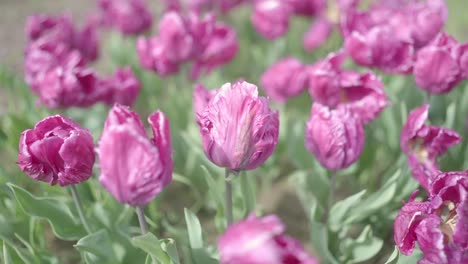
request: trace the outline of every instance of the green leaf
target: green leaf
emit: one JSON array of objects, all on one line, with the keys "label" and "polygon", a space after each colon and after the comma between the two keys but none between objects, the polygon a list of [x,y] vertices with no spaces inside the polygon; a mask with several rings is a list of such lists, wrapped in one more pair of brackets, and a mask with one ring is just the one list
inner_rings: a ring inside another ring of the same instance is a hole
[{"label": "green leaf", "polygon": [[50,224],[55,235],[61,239],[66,240],[76,240],[84,236],[86,233],[82,225],[76,221],[77,217],[73,216],[66,203],[61,200],[52,198],[36,197],[34,196],[24,189],[11,183],[7,184],[12,191],[18,203],[28,215],[39,218],[46,219]]},{"label": "green leaf", "polygon": [[203,247],[202,231],[200,223],[196,215],[186,208],[184,210],[186,223],[187,225],[189,240],[192,255],[194,263],[199,264],[215,264],[218,262],[210,256]]},{"label": "green leaf", "polygon": [[13,264],[13,262],[9,251],[5,242],[3,242],[3,258],[4,264]]},{"label": "green leaf", "polygon": [[[6,243],[7,243],[7,247],[13,248],[18,257],[21,259],[22,263],[31,264],[37,264],[40,262],[38,258],[35,256],[34,252],[31,252],[30,250],[20,247],[17,246],[12,243],[5,241],[3,242]],[[13,257],[13,255],[9,255],[12,257]],[[17,238],[19,237],[18,235]],[[19,262],[14,262],[17,263]]]},{"label": "green leaf", "polygon": [[383,208],[392,201],[396,193],[397,189],[397,181],[401,174],[401,170],[397,170],[394,174],[378,191],[367,197],[354,208],[351,213],[349,217],[345,220],[345,224],[355,223],[370,216]]},{"label": "green leaf", "polygon": [[177,248],[175,240],[168,238],[166,239],[164,239],[160,240],[162,249],[169,255],[171,259],[175,264],[179,264],[180,262],[179,254]]},{"label": "green leaf", "polygon": [[399,256],[399,251],[397,247],[395,246],[394,250],[385,263],[386,264],[396,264],[398,262]]},{"label": "green leaf", "polygon": [[343,222],[357,205],[361,202],[362,198],[366,191],[367,190],[363,190],[345,199],[338,202],[331,208],[329,218],[329,225],[331,229],[337,231],[343,226]]},{"label": "green leaf", "polygon": [[362,262],[368,260],[377,255],[383,246],[383,242],[382,239],[373,236],[371,226],[366,226],[357,239],[351,242],[347,250],[351,252],[351,263],[357,263]]},{"label": "green leaf", "polygon": [[132,243],[134,246],[139,248],[151,255],[151,257],[159,263],[164,264],[173,263],[171,260],[170,256],[162,249],[160,240],[155,236],[151,233],[147,233],[147,234],[139,236],[132,238]]},{"label": "green leaf", "polygon": [[82,238],[77,242],[75,246],[79,251],[86,252],[90,253],[99,257],[101,262],[106,260],[106,263],[113,263],[117,262],[116,255],[113,250],[111,246],[112,245],[112,241],[107,231],[102,229],[94,233],[88,235]]},{"label": "green leaf", "polygon": [[189,239],[190,247],[193,248],[203,248],[202,229],[200,223],[196,215],[192,213],[189,209],[185,208],[184,209],[185,219],[187,226]]},{"label": "green leaf", "polygon": [[322,263],[325,263],[338,264],[337,260],[334,257],[331,253],[328,247],[328,231],[327,227],[323,224],[319,222],[315,221],[311,221],[311,242],[314,247],[316,253],[317,252],[321,257]]}]

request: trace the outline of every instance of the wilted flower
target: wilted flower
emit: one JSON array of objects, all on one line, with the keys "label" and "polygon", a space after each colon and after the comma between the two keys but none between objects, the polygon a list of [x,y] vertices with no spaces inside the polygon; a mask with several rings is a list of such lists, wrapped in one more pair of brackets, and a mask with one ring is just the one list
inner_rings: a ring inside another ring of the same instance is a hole
[{"label": "wilted flower", "polygon": [[299,242],[285,234],[285,228],[281,220],[274,215],[266,216],[262,218],[257,218],[251,214],[247,219],[230,225],[224,234],[219,238],[218,247],[220,254],[220,264],[227,264],[247,263],[252,264],[288,264],[292,263],[309,264],[318,264],[318,260],[308,254]]},{"label": "wilted flower", "polygon": [[395,220],[394,227],[394,238],[397,246],[403,254],[410,255],[414,248],[417,241],[424,256],[418,263],[462,264],[468,262],[468,230],[466,227],[468,223],[467,213],[468,203],[468,171],[440,173],[433,182],[430,189],[430,201],[418,202],[414,201],[415,194],[411,197],[409,202],[404,205]]},{"label": "wilted flower", "polygon": [[148,8],[145,0],[99,0],[99,5],[102,15],[103,23],[119,30],[124,34],[129,35],[140,34],[150,29],[152,22],[152,15]]},{"label": "wilted flower", "polygon": [[440,33],[433,42],[418,51],[413,71],[415,78],[416,84],[421,88],[429,93],[438,94],[450,92],[465,76],[462,63],[459,58],[463,55],[461,52],[459,43],[452,37],[444,33]]},{"label": "wilted flower", "polygon": [[121,69],[117,69],[113,75],[101,81],[99,85],[101,86],[100,88],[104,94],[102,95],[102,99],[107,105],[112,105],[116,103],[129,106],[133,105],[139,93],[140,89],[140,83],[133,73],[130,67],[126,67]]},{"label": "wilted flower", "polygon": [[362,74],[358,72],[341,69],[342,63],[345,57],[345,53],[339,52],[337,53],[332,53],[326,58],[309,67],[309,73],[308,77],[309,83],[309,91],[314,101],[332,108],[342,107],[346,107],[358,118],[365,124],[375,119],[390,103],[384,90],[382,81],[377,76],[370,72]]},{"label": "wilted flower", "polygon": [[365,136],[363,126],[360,120],[351,113],[347,107],[344,107],[331,110],[327,107],[318,103],[314,103],[311,112],[311,117],[307,124],[305,135],[306,139],[305,146],[315,156],[322,166],[330,170],[334,171],[346,168],[356,161],[360,157],[364,144]]},{"label": "wilted flower", "polygon": [[97,150],[101,172],[100,181],[106,190],[112,194],[120,203],[125,203],[134,206],[141,206],[145,205],[155,198],[172,180],[173,164],[169,125],[168,120],[162,112],[157,111],[150,115],[148,120],[153,132],[153,139],[148,139],[142,122],[137,113],[133,112],[127,107],[115,104],[109,113]]},{"label": "wilted flower", "polygon": [[269,96],[274,100],[283,103],[290,97],[296,96],[303,92],[307,87],[307,75],[306,66],[304,65],[298,60],[292,57],[288,57],[279,61],[272,65],[262,74],[260,82],[267,94]]},{"label": "wilted flower", "polygon": [[[201,111],[197,112],[197,122],[199,126],[205,153],[210,160],[218,166],[227,168],[233,171],[247,170],[254,169],[261,165],[273,152],[278,141],[279,125],[278,112],[270,109],[268,100],[263,97],[258,97],[257,86],[246,82],[238,82],[233,84],[228,83],[223,85],[209,101],[205,108]],[[195,99],[200,91],[195,90]]]},{"label": "wilted flower", "polygon": [[68,118],[58,115],[48,117],[37,123],[33,129],[29,129],[23,132],[20,139],[19,144],[18,165],[27,175],[36,180],[47,182],[53,186],[57,183],[61,186],[79,183],[86,180],[92,176],[92,169],[95,159],[93,139],[89,131],[82,128],[72,120]]},{"label": "wilted flower", "polygon": [[404,153],[408,155],[409,164],[412,170],[412,174],[427,191],[432,182],[439,173],[437,162],[437,158],[445,153],[448,148],[459,143],[461,139],[459,135],[456,131],[446,128],[429,125],[424,124],[428,118],[429,105],[424,105],[411,111],[401,133],[400,144]]},{"label": "wilted flower", "polygon": [[261,0],[255,2],[254,7],[253,13],[251,17],[252,23],[256,30],[264,37],[268,39],[274,39],[283,36],[287,32],[292,11],[291,7],[286,1],[276,0]]}]

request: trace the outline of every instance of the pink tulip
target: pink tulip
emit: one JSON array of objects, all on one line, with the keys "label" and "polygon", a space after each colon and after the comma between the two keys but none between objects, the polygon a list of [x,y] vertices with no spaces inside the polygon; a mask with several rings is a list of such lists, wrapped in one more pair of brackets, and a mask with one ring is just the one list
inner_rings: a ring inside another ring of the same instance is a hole
[{"label": "pink tulip", "polygon": [[424,105],[411,111],[405,124],[401,132],[400,143],[402,151],[408,155],[409,164],[412,172],[412,176],[428,191],[432,182],[439,173],[439,168],[436,161],[438,157],[444,154],[448,148],[457,144],[462,140],[457,132],[447,128],[428,125],[424,124],[428,120],[429,105]]},{"label": "pink tulip", "polygon": [[143,37],[138,38],[137,43],[137,53],[141,66],[146,69],[151,70],[164,77],[175,73],[179,71],[179,64],[170,60],[166,52],[167,48],[163,42],[161,41],[159,37],[156,36],[151,38],[147,39]]},{"label": "pink tulip", "polygon": [[314,257],[310,256],[299,242],[285,234],[285,228],[281,220],[274,215],[266,216],[262,218],[256,218],[253,214],[246,219],[230,226],[223,235],[219,238],[218,247],[220,254],[220,264],[227,264],[247,263],[252,264],[290,264],[294,263],[301,264],[318,264],[318,260]]},{"label": "pink tulip", "polygon": [[274,100],[283,103],[290,97],[296,96],[303,92],[307,87],[307,80],[308,82],[306,67],[298,60],[290,56],[279,61],[272,65],[262,74],[260,82],[267,94],[269,96]]},{"label": "pink tulip", "polygon": [[460,52],[460,45],[453,37],[441,32],[433,42],[418,51],[413,72],[415,77],[416,84],[422,89],[430,93],[437,94],[450,92],[464,77],[463,69],[463,65],[460,65],[460,58],[462,54]]},{"label": "pink tulip", "polygon": [[147,6],[146,0],[99,0],[99,7],[101,11],[103,23],[117,29],[127,35],[133,35],[140,34],[150,29],[152,22],[152,15]]},{"label": "pink tulip", "polygon": [[207,90],[203,85],[199,84],[198,84],[194,86],[193,99],[193,109],[195,114],[197,113],[201,113],[206,107],[211,99],[213,98],[216,93],[216,91],[212,90]]},{"label": "pink tulip", "polygon": [[306,51],[312,51],[314,50],[326,42],[330,35],[332,31],[334,25],[328,20],[324,18],[317,18],[317,20],[313,22],[311,26],[305,34],[303,38],[303,46]]},{"label": "pink tulip", "polygon": [[345,53],[339,52],[337,53],[332,53],[325,59],[320,61],[309,67],[309,73],[308,77],[309,83],[309,91],[315,102],[334,108],[346,107],[358,118],[365,124],[366,124],[377,118],[378,116],[390,103],[384,90],[382,81],[375,75],[371,72],[365,73],[361,73],[354,71],[345,70],[341,66],[345,57]]},{"label": "pink tulip", "polygon": [[172,152],[168,120],[162,112],[157,111],[150,115],[148,120],[153,132],[153,139],[148,139],[143,124],[138,115],[127,107],[115,104],[109,113],[97,150],[101,172],[100,181],[104,188],[114,196],[119,202],[135,206],[144,206],[152,200],[171,182],[173,169]]},{"label": "pink tulip", "polygon": [[89,131],[82,128],[72,120],[68,118],[58,115],[48,117],[37,123],[33,129],[28,129],[21,134],[19,145],[18,166],[30,177],[36,180],[47,182],[52,185],[58,184],[63,187],[72,184],[77,184],[86,180],[92,176],[92,169],[95,159],[93,139]]},{"label": "pink tulip", "polygon": [[292,8],[294,14],[305,16],[309,16],[308,17],[317,15],[324,11],[326,7],[327,1],[325,0],[285,0]]},{"label": "pink tulip", "polygon": [[268,100],[263,97],[258,97],[257,86],[246,82],[238,82],[233,84],[228,83],[222,86],[211,99],[203,110],[197,112],[197,122],[200,128],[204,150],[207,157],[218,166],[227,168],[232,171],[249,170],[254,169],[261,165],[273,152],[278,141],[279,125],[278,112],[270,109]]},{"label": "pink tulip", "polygon": [[129,106],[133,105],[140,91],[140,83],[133,73],[130,67],[126,67],[121,69],[117,69],[113,75],[101,81],[99,89],[101,89],[103,93],[101,100],[103,100],[106,104],[111,105],[117,103]]},{"label": "pink tulip", "polygon": [[307,124],[306,131],[306,140],[305,144],[307,149],[315,156],[322,166],[332,171],[340,170],[348,167],[355,162],[360,157],[364,144],[365,135],[361,121],[353,116],[347,108],[340,108],[332,110],[318,103],[314,103],[311,112],[311,117]]},{"label": "pink tulip", "polygon": [[271,39],[275,39],[282,36],[287,32],[289,24],[289,20],[291,15],[292,10],[290,5],[284,1],[278,0],[261,0],[255,2],[254,6],[254,10],[251,19],[252,23],[257,32],[259,32],[264,38]]}]

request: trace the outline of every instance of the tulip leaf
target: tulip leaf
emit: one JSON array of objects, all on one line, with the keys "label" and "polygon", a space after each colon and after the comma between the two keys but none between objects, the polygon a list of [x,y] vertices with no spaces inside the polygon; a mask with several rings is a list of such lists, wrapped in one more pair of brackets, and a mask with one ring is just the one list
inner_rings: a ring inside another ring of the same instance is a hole
[{"label": "tulip leaf", "polygon": [[210,256],[203,247],[202,229],[199,221],[196,215],[192,213],[189,209],[185,208],[184,210],[186,223],[187,225],[189,240],[193,260],[195,264],[215,264],[218,262]]},{"label": "tulip leaf", "polygon": [[338,202],[331,208],[329,218],[329,224],[331,229],[336,231],[342,226],[343,222],[357,205],[361,202],[363,196],[367,190],[360,191],[360,192],[348,197],[345,199]]},{"label": "tulip leaf", "polygon": [[71,212],[66,203],[61,200],[53,198],[36,197],[24,189],[8,182],[8,185],[12,191],[18,203],[28,215],[39,218],[46,219],[50,224],[55,235],[59,238],[65,240],[76,240],[82,237],[86,234],[84,228],[76,221],[77,217],[74,217]]},{"label": "tulip leaf", "polygon": [[373,236],[371,226],[366,226],[359,236],[359,237],[354,240],[349,240],[347,241],[349,244],[346,250],[351,255],[351,259],[350,263],[357,263],[362,262],[368,260],[377,255],[383,246],[383,240],[379,238]]},{"label": "tulip leaf", "polygon": [[99,258],[101,263],[105,260],[105,263],[113,263],[117,262],[115,253],[111,246],[112,245],[112,241],[107,231],[102,229],[94,233],[88,235],[82,238],[77,242],[75,246],[79,251],[91,253]]},{"label": "tulip leaf", "polygon": [[160,240],[155,236],[151,233],[147,233],[147,234],[139,236],[132,238],[132,243],[134,246],[139,248],[151,255],[151,256],[157,263],[166,264],[173,263],[175,262],[171,261],[171,257],[162,249]]},{"label": "tulip leaf", "polygon": [[315,251],[321,256],[322,263],[338,264],[338,262],[335,258],[331,253],[328,247],[329,240],[328,237],[328,231],[327,227],[323,224],[319,222],[315,221],[311,221],[310,229],[311,235],[311,242],[314,247]]},{"label": "tulip leaf", "polygon": [[4,241],[3,244],[3,260],[4,264],[13,264],[12,258],[8,248],[7,247],[6,243]]},{"label": "tulip leaf", "polygon": [[242,173],[240,176],[240,184],[243,201],[244,201],[245,215],[246,216],[255,210],[256,204],[256,191],[255,193],[256,187],[255,176],[253,175],[246,175],[246,173]]},{"label": "tulip leaf", "polygon": [[398,262],[399,256],[399,251],[397,247],[395,246],[394,250],[385,263],[386,264],[396,264]]},{"label": "tulip leaf", "polygon": [[160,240],[162,249],[169,255],[171,259],[175,264],[179,264],[180,262],[179,254],[177,248],[175,240],[168,238],[166,239],[164,239]]},{"label": "tulip leaf", "polygon": [[[21,261],[21,263],[30,264],[36,264],[40,263],[40,261],[31,250],[26,247],[26,248],[19,247],[10,242],[4,241],[4,250],[10,248],[12,248],[15,252]],[[10,258],[12,259],[14,254],[10,254]],[[17,261],[13,263],[20,263]],[[19,238],[18,234],[16,237]]]}]

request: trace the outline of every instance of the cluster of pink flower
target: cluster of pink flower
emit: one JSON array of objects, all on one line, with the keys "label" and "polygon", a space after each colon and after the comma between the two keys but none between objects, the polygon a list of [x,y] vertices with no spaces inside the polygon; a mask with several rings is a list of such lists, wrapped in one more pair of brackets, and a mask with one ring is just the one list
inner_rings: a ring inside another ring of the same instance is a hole
[{"label": "cluster of pink flower", "polygon": [[[126,106],[115,104],[108,115],[97,150],[101,171],[100,182],[119,202],[137,206],[145,205],[157,196],[172,179],[172,152],[168,120],[162,112],[156,111],[147,118],[153,132],[153,139],[148,139],[143,123],[137,113],[133,112]],[[95,153],[93,139],[89,131],[80,127],[77,123],[68,118],[57,115],[48,117],[37,123],[33,129],[28,129],[21,134],[19,146],[18,164],[21,169],[33,179],[46,182],[52,185],[59,183],[61,187],[80,183],[92,177],[92,169],[95,162]]]},{"label": "cluster of pink flower", "polygon": [[93,69],[89,67],[89,63],[97,59],[99,52],[98,22],[94,18],[89,20],[83,29],[77,30],[69,15],[55,16],[35,15],[28,18],[26,29],[28,43],[25,53],[25,80],[30,86],[33,92],[39,96],[39,102],[50,108],[83,107],[88,107],[100,101],[110,105],[116,102],[127,105],[132,105],[137,97],[140,89],[140,83],[129,67],[117,69],[113,75],[106,77],[100,77]]},{"label": "cluster of pink flower", "polygon": [[137,43],[137,50],[141,65],[147,69],[152,70],[162,76],[166,76],[172,74],[177,73],[181,64],[191,61],[193,61],[193,66],[190,75],[190,79],[197,79],[202,72],[207,73],[218,67],[227,63],[232,60],[237,53],[238,49],[238,44],[236,32],[230,26],[216,21],[215,15],[209,14],[202,18],[193,12],[186,16],[180,12],[171,11],[164,14],[159,24],[159,35],[150,38],[140,37]]}]

